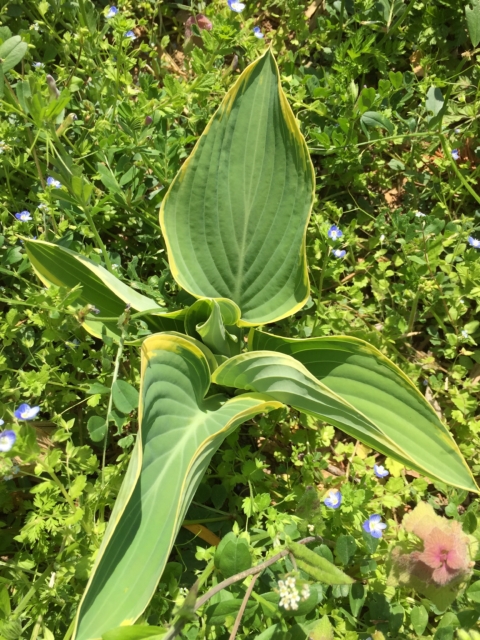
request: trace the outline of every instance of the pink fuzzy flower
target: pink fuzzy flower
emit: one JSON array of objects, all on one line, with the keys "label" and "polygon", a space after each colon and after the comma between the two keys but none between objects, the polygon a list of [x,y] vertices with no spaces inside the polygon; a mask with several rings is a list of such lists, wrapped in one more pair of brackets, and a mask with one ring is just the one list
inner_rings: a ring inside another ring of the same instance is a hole
[{"label": "pink fuzzy flower", "polygon": [[423,552],[413,552],[414,559],[425,564],[432,569],[431,577],[433,581],[443,586],[459,576],[460,574],[469,572],[470,560],[464,534],[461,538],[452,531],[443,531],[436,527],[431,530],[428,538],[424,539],[424,548]]},{"label": "pink fuzzy flower", "polygon": [[449,606],[464,587],[471,576],[478,544],[476,539],[463,531],[460,522],[437,515],[431,505],[421,502],[411,512],[405,515],[402,523],[404,530],[417,538],[406,540],[392,550],[390,561],[390,571],[387,583],[391,586],[403,585],[414,589],[428,598],[441,610]]},{"label": "pink fuzzy flower", "polygon": [[212,29],[212,24],[210,20],[206,16],[202,14],[198,14],[195,16],[191,16],[186,20],[185,25],[185,39],[187,40],[193,36],[193,32],[192,27],[195,23],[200,31],[204,30],[211,31]]}]

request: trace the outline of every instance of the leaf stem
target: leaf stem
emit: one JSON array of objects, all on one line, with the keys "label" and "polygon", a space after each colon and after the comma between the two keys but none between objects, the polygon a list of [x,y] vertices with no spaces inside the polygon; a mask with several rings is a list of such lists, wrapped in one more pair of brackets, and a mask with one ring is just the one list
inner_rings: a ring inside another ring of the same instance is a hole
[{"label": "leaf stem", "polygon": [[452,152],[450,147],[444,134],[439,134],[440,139],[443,150],[445,156],[449,161],[457,176],[462,184],[474,199],[480,204],[480,197],[470,185],[460,171],[455,161],[452,156]]}]

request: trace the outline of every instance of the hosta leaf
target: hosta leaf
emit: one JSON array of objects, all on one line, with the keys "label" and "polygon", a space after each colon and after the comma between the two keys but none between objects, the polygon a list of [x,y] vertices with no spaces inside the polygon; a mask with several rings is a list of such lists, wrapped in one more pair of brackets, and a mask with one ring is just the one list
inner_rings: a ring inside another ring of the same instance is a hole
[{"label": "hosta leaf", "polygon": [[281,407],[279,403],[259,394],[243,394],[230,399],[223,395],[205,396],[210,384],[210,367],[202,347],[178,334],[163,333],[151,336],[142,344],[142,365],[139,418],[140,428],[135,448],[79,610],[75,638],[81,640],[97,638],[110,629],[133,624],[144,610],[155,591],[184,516],[211,457],[228,433],[241,423],[259,413]]},{"label": "hosta leaf", "polygon": [[199,299],[186,311],[185,322],[186,333],[204,342],[214,353],[229,357],[240,353],[242,345],[243,330],[236,326],[240,318],[240,311],[236,304],[229,300],[221,299]]},{"label": "hosta leaf", "polygon": [[[399,454],[389,453],[408,466],[428,476],[451,485],[478,492],[478,488],[464,459],[452,437],[431,406],[404,373],[379,351],[367,343],[356,338],[340,336],[299,340],[280,337],[258,331],[251,331],[249,348],[279,352],[290,355],[298,361],[326,387],[351,405],[370,421],[397,450]],[[383,452],[381,441],[374,448]]]},{"label": "hosta leaf", "polygon": [[259,351],[233,357],[220,366],[213,374],[212,379],[216,384],[239,389],[254,390],[271,396],[281,402],[326,421],[365,443],[369,446],[397,458],[401,455],[393,443],[389,441],[375,425],[357,410],[331,391],[311,374],[307,369],[293,358],[284,354],[267,351]]},{"label": "hosta leaf", "polygon": [[[166,313],[157,303],[128,286],[105,269],[83,256],[58,245],[38,240],[24,239],[26,250],[36,274],[47,287],[54,285],[70,290],[79,285],[82,287],[81,294],[75,301],[78,307],[83,307],[89,304],[95,306],[100,312],[98,318],[90,312],[82,324],[93,336],[100,337],[103,329],[114,338],[118,338],[121,332],[116,320],[125,310],[127,304],[131,305],[132,311],[153,311],[143,318],[153,330],[183,330],[183,312]],[[102,317],[113,319],[103,321]]]},{"label": "hosta leaf", "polygon": [[313,200],[314,188],[314,173],[306,145],[280,85],[279,72],[272,54],[270,50],[246,69],[229,92],[172,184],[162,204],[160,220],[167,244],[169,260],[173,276],[182,287],[197,297],[232,299],[240,308],[244,325],[268,323],[287,316],[301,308],[307,299],[309,291],[305,254],[305,232]]}]

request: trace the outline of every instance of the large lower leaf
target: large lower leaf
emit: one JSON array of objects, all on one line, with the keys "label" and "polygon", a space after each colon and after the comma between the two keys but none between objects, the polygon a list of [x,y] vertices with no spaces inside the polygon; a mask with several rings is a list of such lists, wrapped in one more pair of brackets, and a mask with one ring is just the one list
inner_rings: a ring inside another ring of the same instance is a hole
[{"label": "large lower leaf", "polygon": [[[54,285],[71,289],[81,284],[81,293],[74,303],[81,307],[91,304],[100,311],[98,318],[90,313],[82,324],[93,336],[101,337],[103,329],[114,338],[118,338],[120,331],[116,320],[125,310],[126,305],[130,304],[132,309],[138,312],[153,311],[143,318],[153,330],[183,330],[183,311],[167,313],[154,301],[136,291],[121,281],[104,268],[98,265],[81,255],[55,244],[44,241],[24,239],[25,246],[32,265],[38,276],[47,287]],[[103,321],[102,317],[113,319]]]},{"label": "large lower leaf", "polygon": [[278,400],[319,417],[336,426],[373,448],[400,461],[408,467],[451,485],[474,491],[478,489],[469,469],[451,436],[430,406],[405,375],[381,353],[363,341],[347,337],[294,340],[272,336],[255,331],[251,334],[250,347],[268,349],[234,357],[214,372],[214,381],[220,384],[267,393]]},{"label": "large lower leaf", "polygon": [[169,261],[174,277],[181,286],[197,297],[228,298],[240,306],[243,324],[251,325],[267,323],[287,316],[301,308],[307,299],[309,290],[305,254],[305,232],[314,196],[314,173],[306,145],[281,87],[277,66],[270,49],[246,69],[226,96],[171,186],[162,204],[160,220],[167,244]]},{"label": "large lower leaf", "polygon": [[163,333],[148,337],[142,347],[142,379],[139,410],[141,423],[136,446],[116,503],[89,582],[79,609],[75,636],[76,640],[99,638],[105,631],[119,626],[132,624],[141,615],[154,593],[178,531],[195,491],[212,456],[227,434],[244,421],[259,413],[280,407],[280,403],[258,394],[244,394],[231,399],[221,395],[204,398],[210,384],[210,369],[203,347],[197,346],[192,338],[187,339],[177,334]]}]

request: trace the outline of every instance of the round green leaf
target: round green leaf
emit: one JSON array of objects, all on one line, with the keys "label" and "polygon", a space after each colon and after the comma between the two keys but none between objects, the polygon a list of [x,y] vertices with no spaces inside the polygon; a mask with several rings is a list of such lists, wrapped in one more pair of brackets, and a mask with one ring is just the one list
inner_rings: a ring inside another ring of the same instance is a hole
[{"label": "round green leaf", "polygon": [[0,47],[0,59],[3,59],[2,68],[4,73],[15,67],[23,58],[28,48],[27,43],[22,41],[21,36],[13,36],[4,42]]},{"label": "round green leaf", "polygon": [[423,605],[419,605],[414,607],[411,612],[411,624],[415,632],[419,636],[421,636],[425,630],[428,623],[428,615],[427,611]]},{"label": "round green leaf", "polygon": [[93,416],[89,418],[87,424],[87,428],[91,438],[93,442],[98,442],[104,439],[107,431],[107,425],[105,419],[99,416]]},{"label": "round green leaf", "polygon": [[480,581],[477,581],[472,584],[469,587],[466,592],[469,599],[474,602],[480,603]]},{"label": "round green leaf", "polygon": [[134,387],[124,380],[116,380],[112,388],[113,400],[114,405],[121,413],[128,414],[130,413],[138,407],[139,397],[139,393]]},{"label": "round green leaf", "polygon": [[244,538],[237,537],[233,532],[229,532],[222,540],[218,546],[215,555],[214,561],[217,568],[222,574],[226,578],[248,569],[252,566],[252,561],[248,543]]}]

